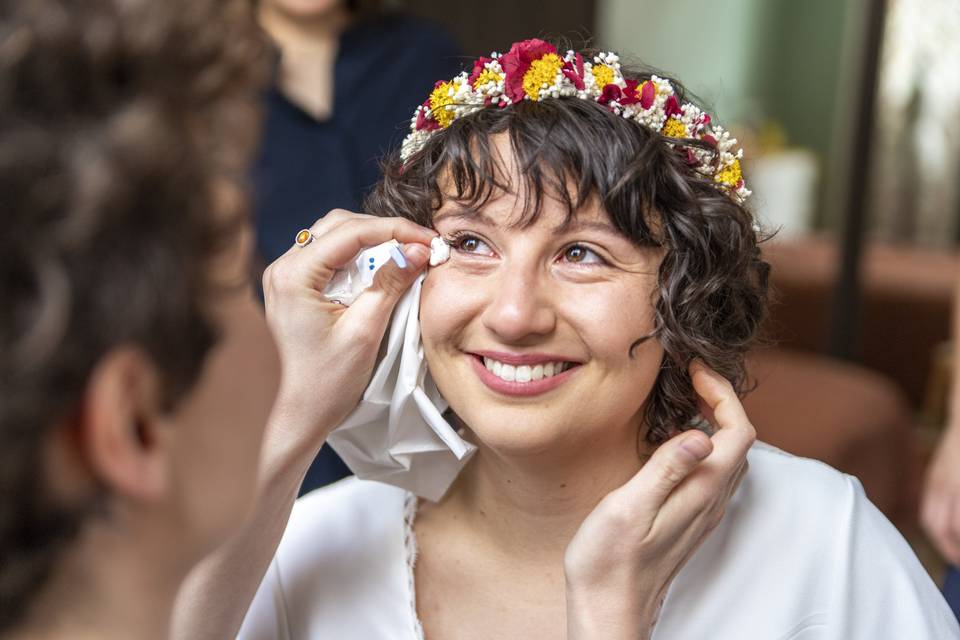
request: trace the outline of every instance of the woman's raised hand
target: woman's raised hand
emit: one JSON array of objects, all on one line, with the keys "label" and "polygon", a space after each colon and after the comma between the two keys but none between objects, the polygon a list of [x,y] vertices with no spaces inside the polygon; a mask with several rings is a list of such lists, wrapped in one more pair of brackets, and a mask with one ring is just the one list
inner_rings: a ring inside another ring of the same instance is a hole
[{"label": "woman's raised hand", "polygon": [[697,361],[689,367],[694,388],[699,396],[702,414],[716,430],[711,438],[699,431],[687,431],[662,444],[630,482],[605,496],[583,523],[565,551],[568,640],[632,638],[649,637],[660,606],[674,577],[721,519],[726,506],[747,468],[746,454],[757,436],[730,382]]},{"label": "woman's raised hand", "polygon": [[[282,382],[266,431],[257,502],[250,519],[229,540],[203,562],[180,591],[171,636],[177,638],[234,638],[279,543],[306,470],[329,433],[355,408],[369,379],[394,306],[429,261],[429,243],[437,233],[401,218],[382,218],[335,210],[312,226],[314,240],[304,247],[294,246],[267,268],[263,278],[267,320],[279,350],[282,363]],[[377,271],[373,284],[347,308],[329,301],[322,295],[335,270],[351,261],[361,250],[393,239],[401,242],[408,266],[404,270],[389,262]]]},{"label": "woman's raised hand", "polygon": [[[288,444],[294,443],[305,452],[315,454],[331,430],[343,420],[358,403],[372,373],[379,347],[396,303],[422,271],[429,258],[429,245],[436,232],[402,218],[385,218],[334,210],[312,226],[314,240],[304,247],[295,246],[268,267],[263,276],[267,320],[279,348],[282,364],[282,380],[272,421],[283,433],[268,433],[267,438],[280,437]],[[390,261],[378,270],[372,286],[361,294],[351,306],[347,307],[328,301],[322,293],[335,271],[353,259],[362,250],[394,239],[400,242],[408,264],[405,270]],[[289,431],[281,425],[291,425]]]}]

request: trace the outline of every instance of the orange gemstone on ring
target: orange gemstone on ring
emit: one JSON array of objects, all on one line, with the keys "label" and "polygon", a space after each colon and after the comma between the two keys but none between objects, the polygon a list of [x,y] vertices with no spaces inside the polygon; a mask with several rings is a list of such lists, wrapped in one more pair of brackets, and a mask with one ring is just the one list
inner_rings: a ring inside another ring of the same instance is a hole
[{"label": "orange gemstone on ring", "polygon": [[306,244],[311,238],[311,234],[309,230],[302,230],[297,234],[296,239],[296,243],[301,246]]}]

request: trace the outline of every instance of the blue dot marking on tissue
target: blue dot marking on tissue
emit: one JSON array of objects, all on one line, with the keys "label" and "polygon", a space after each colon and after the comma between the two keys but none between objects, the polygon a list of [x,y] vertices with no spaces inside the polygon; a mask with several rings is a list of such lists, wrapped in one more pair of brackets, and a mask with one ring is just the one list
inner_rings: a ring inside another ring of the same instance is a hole
[{"label": "blue dot marking on tissue", "polygon": [[370,264],[369,266],[369,270],[373,270],[375,269],[375,265],[374,264]]}]

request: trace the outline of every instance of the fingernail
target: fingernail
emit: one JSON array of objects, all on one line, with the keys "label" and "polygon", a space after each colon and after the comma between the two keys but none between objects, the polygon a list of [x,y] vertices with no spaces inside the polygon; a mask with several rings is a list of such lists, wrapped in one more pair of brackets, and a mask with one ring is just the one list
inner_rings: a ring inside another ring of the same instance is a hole
[{"label": "fingernail", "polygon": [[429,259],[430,253],[429,248],[418,243],[411,243],[404,246],[402,251],[406,259],[407,265],[415,270],[419,269],[424,266]]},{"label": "fingernail", "polygon": [[397,246],[390,246],[390,252],[391,256],[395,263],[402,269],[407,269],[407,261],[403,254]]},{"label": "fingernail", "polygon": [[680,446],[682,449],[698,460],[705,458],[709,454],[711,449],[710,444],[701,437],[686,437],[681,441]]}]

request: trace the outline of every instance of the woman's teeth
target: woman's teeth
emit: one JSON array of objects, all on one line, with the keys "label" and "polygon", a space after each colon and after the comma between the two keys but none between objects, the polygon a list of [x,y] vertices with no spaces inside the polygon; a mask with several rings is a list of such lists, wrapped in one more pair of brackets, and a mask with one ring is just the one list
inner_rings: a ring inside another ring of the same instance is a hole
[{"label": "woman's teeth", "polygon": [[531,382],[554,376],[568,369],[573,365],[569,362],[552,362],[530,366],[526,365],[516,366],[502,363],[491,358],[484,357],[483,362],[487,369],[504,381],[513,382]]}]

